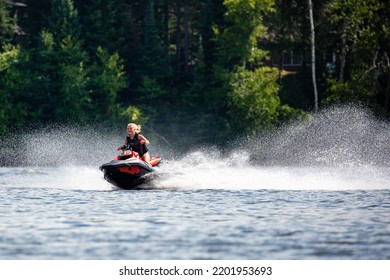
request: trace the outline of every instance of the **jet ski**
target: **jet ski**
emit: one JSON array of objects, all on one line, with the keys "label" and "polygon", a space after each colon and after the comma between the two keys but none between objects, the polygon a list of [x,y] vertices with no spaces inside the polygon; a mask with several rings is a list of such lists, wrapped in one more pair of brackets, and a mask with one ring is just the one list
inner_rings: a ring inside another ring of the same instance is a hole
[{"label": "jet ski", "polygon": [[99,168],[104,174],[104,179],[109,182],[115,186],[126,190],[139,188],[139,186],[149,181],[152,177],[152,173],[155,167],[159,164],[161,160],[161,156],[158,156],[151,158],[150,163],[151,165],[140,159],[139,155],[137,152],[130,150],[125,150],[122,154],[118,156],[113,160],[100,166]]}]

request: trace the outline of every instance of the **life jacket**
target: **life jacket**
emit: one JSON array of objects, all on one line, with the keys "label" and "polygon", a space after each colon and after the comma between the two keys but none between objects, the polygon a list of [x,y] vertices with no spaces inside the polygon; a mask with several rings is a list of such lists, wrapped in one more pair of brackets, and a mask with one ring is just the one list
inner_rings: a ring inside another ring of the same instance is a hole
[{"label": "life jacket", "polygon": [[129,138],[131,137],[129,136],[126,137],[127,149],[132,150],[138,153],[141,158],[146,152],[147,154],[148,150],[148,149],[145,144],[140,145],[140,143],[138,137],[139,134],[136,133],[133,139]]}]

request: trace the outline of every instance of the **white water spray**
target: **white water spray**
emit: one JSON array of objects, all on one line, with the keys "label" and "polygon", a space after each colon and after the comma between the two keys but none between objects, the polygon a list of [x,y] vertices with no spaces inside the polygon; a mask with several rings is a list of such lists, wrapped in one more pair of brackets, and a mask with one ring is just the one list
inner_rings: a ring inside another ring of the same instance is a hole
[{"label": "white water spray", "polygon": [[[197,152],[186,157],[201,156],[205,159],[203,163],[191,165],[188,159],[177,162],[168,162],[161,166],[158,171],[161,175],[160,179],[155,181],[153,186],[157,188],[202,189],[211,189],[250,190],[264,189],[285,190],[339,190],[376,189],[390,189],[390,167],[364,166],[342,167],[318,166],[254,166],[243,161],[236,161],[236,157],[214,159],[209,160],[208,154]],[[171,167],[176,168],[172,171]]]},{"label": "white water spray", "polygon": [[[200,189],[250,190],[265,189],[288,190],[325,190],[390,189],[390,126],[388,122],[379,122],[363,109],[347,107],[349,108],[337,108],[319,113],[309,122],[301,122],[280,129],[270,134],[235,145],[228,154],[216,148],[205,150],[195,150],[183,155],[163,155],[163,162],[157,170],[155,180],[145,187],[155,188]],[[123,141],[124,136],[109,132],[104,133],[84,128],[72,128],[62,127],[37,131],[20,137],[23,149],[19,167],[0,168],[0,185],[19,187],[107,190],[112,189],[111,185],[104,180],[102,172],[98,169],[99,165],[112,159],[117,153],[116,149]],[[164,153],[164,147],[154,147],[152,142],[150,149],[152,155]]]},{"label": "white water spray", "polygon": [[[343,190],[366,189],[390,189],[390,123],[379,121],[363,109],[355,107],[337,107],[317,113],[311,121],[299,122],[285,127],[266,135],[252,139],[244,143],[232,145],[232,154],[221,154],[217,151],[197,151],[185,156],[177,162],[170,162],[161,168],[163,173],[168,173],[155,185],[162,187],[192,188],[207,189],[279,189],[302,190]],[[172,165],[175,172],[169,172]]]}]

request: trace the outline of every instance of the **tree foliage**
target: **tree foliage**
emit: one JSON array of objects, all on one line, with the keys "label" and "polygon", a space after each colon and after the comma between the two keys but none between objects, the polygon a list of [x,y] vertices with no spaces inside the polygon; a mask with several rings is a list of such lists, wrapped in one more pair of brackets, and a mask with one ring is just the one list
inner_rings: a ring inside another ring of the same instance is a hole
[{"label": "tree foliage", "polygon": [[[307,66],[310,60],[310,29],[307,1],[287,0],[174,0],[95,0],[53,0],[47,1],[29,0],[21,1],[27,5],[12,6],[13,1],[0,0],[0,131],[7,131],[30,123],[69,122],[139,121],[153,129],[173,136],[188,133],[194,141],[224,141],[239,132],[249,134],[274,127],[304,114],[302,109],[310,111],[314,104],[311,79]],[[316,68],[320,106],[343,102],[357,102],[368,105],[384,115],[390,115],[389,51],[390,47],[390,3],[378,0],[313,0],[313,12],[316,36]],[[294,53],[294,71],[286,68],[286,58]],[[213,133],[218,126],[220,134]]]},{"label": "tree foliage", "polygon": [[0,54],[0,133],[5,132],[11,127],[17,127],[24,124],[25,118],[27,114],[26,102],[23,102],[23,91],[26,79],[24,72],[23,74],[22,66],[26,59],[19,47],[17,47],[10,45],[5,45],[2,52]]},{"label": "tree foliage", "polygon": [[258,129],[271,128],[277,122],[277,109],[280,104],[278,93],[278,88],[276,81],[278,74],[276,70],[268,67],[262,67],[252,71],[240,68],[233,74],[231,81],[231,86],[232,90],[229,95],[231,103],[231,110],[232,122],[235,130],[248,133],[257,132]]},{"label": "tree foliage", "polygon": [[389,11],[389,4],[379,1],[372,0],[366,1],[361,0],[347,1],[332,0],[327,3],[324,8],[324,12],[332,25],[338,38],[338,48],[341,49],[339,75],[328,77],[329,86],[326,91],[327,98],[323,101],[327,103],[342,102],[357,102],[378,106],[378,101],[387,107],[384,96],[389,94],[387,87],[389,86],[388,76],[390,65],[388,54],[390,38],[388,30],[389,26],[389,16],[384,14]]},{"label": "tree foliage", "polygon": [[12,38],[12,34],[14,25],[14,23],[10,15],[10,12],[9,7],[7,4],[7,0],[0,0],[0,41],[3,44],[9,43],[11,38]]}]

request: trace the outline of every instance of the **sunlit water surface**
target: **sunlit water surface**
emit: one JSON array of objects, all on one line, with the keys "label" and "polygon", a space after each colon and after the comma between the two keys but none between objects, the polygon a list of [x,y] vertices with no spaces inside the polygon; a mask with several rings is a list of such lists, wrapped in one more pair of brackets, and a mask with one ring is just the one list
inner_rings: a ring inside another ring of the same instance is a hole
[{"label": "sunlit water surface", "polygon": [[[146,190],[123,191],[114,189],[102,179],[102,174],[97,168],[85,167],[61,167],[53,168],[0,168],[0,258],[5,259],[390,259],[390,170],[386,168],[374,170],[295,168],[224,169],[220,174],[217,169],[195,173],[184,173],[164,179],[165,174]],[[324,190],[328,184],[331,190]],[[374,178],[371,185],[369,177]]]}]

